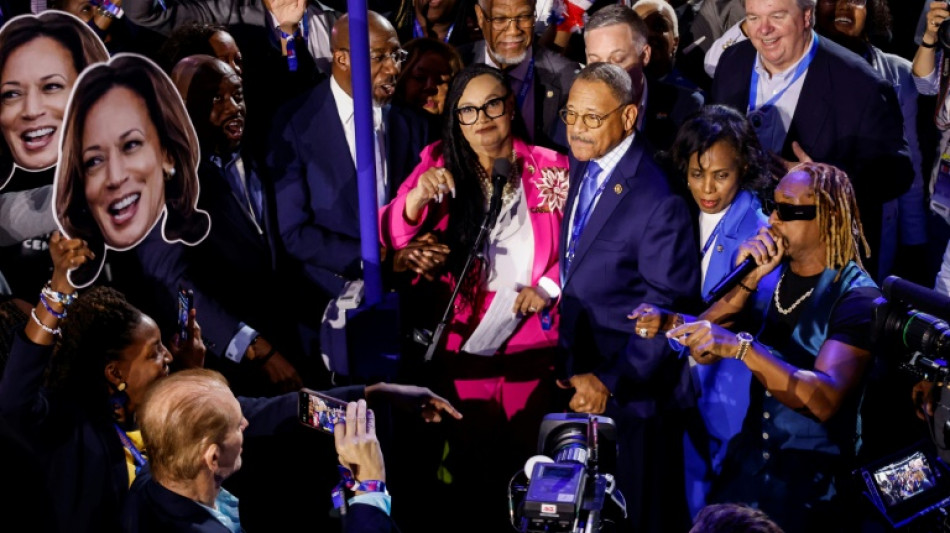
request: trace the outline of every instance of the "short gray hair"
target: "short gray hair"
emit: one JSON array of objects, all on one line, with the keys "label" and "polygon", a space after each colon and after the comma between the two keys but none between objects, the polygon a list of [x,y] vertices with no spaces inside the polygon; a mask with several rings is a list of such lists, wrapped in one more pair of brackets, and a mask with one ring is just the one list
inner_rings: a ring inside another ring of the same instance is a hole
[{"label": "short gray hair", "polygon": [[614,97],[619,101],[621,105],[626,105],[634,103],[634,95],[632,83],[629,75],[624,69],[617,65],[604,62],[596,62],[588,65],[577,74],[575,81],[582,80],[589,82],[599,81],[607,85]]},{"label": "short gray hair", "polygon": [[643,20],[633,9],[622,4],[613,4],[604,7],[592,14],[585,25],[585,32],[599,28],[620,24],[626,25],[631,31],[636,48],[638,53],[642,52],[643,48],[647,45],[648,28]]}]

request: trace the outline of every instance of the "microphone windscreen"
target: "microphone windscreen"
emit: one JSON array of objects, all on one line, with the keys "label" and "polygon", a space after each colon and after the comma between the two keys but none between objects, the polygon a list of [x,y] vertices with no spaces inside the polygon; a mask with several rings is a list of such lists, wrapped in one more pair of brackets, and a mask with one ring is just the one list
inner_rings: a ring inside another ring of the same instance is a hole
[{"label": "microphone windscreen", "polygon": [[497,177],[504,177],[506,181],[511,172],[511,163],[508,158],[500,157],[501,158],[496,158],[493,164],[492,177],[494,182]]}]

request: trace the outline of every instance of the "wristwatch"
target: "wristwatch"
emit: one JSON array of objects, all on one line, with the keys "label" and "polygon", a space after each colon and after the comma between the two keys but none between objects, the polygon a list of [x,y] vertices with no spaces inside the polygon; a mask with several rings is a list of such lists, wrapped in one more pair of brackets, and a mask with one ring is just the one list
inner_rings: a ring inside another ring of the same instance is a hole
[{"label": "wristwatch", "polygon": [[735,335],[739,343],[738,349],[735,358],[736,360],[741,361],[743,360],[751,345],[754,340],[754,338],[750,333],[746,332],[741,332]]}]

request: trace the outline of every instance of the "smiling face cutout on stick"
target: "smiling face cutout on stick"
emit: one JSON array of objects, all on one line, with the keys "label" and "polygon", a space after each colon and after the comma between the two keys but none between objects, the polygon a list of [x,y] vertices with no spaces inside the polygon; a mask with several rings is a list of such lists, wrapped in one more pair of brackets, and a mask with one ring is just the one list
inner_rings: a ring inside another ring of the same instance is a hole
[{"label": "smiling face cutout on stick", "polygon": [[161,220],[162,237],[169,243],[198,244],[210,230],[210,220],[206,212],[197,209],[199,189],[197,174],[199,155],[198,141],[181,98],[168,76],[146,57],[132,54],[119,54],[107,63],[93,66],[82,73],[71,94],[64,121],[60,160],[55,179],[54,205],[58,224],[66,236],[84,238],[96,254],[96,261],[70,273],[70,282],[79,287],[92,283],[101,269],[106,249],[127,250],[140,243]]}]

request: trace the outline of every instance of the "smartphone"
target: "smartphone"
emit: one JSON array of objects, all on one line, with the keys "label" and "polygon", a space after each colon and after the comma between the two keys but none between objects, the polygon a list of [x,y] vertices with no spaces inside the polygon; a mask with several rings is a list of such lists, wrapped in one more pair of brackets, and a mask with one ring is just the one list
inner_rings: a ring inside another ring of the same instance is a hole
[{"label": "smartphone", "polygon": [[178,316],[179,338],[182,341],[189,339],[188,321],[191,310],[194,308],[194,298],[193,291],[189,289],[180,288],[178,292]]},{"label": "smartphone", "polygon": [[307,388],[302,388],[299,393],[298,412],[300,422],[304,425],[328,433],[332,434],[337,423],[345,421],[347,402]]}]

